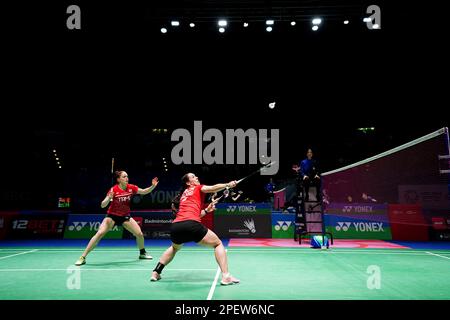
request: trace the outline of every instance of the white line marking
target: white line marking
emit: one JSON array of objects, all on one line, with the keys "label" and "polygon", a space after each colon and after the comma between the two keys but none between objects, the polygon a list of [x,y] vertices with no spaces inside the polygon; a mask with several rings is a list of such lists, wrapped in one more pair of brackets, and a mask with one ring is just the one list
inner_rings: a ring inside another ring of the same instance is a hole
[{"label": "white line marking", "polygon": [[[417,255],[421,256],[428,255],[424,252],[422,253],[420,252],[381,252],[371,251],[373,252],[356,250],[354,251],[335,251],[331,250],[325,251],[279,251],[263,251],[259,250],[253,251],[250,250],[246,251],[238,251],[232,250],[231,253],[236,254],[245,254],[250,253],[259,254],[296,254],[300,255],[304,254],[309,255],[337,254],[353,254],[376,255],[403,255],[407,256],[412,255],[412,256]],[[75,251],[61,251],[57,252],[51,251],[42,251],[42,250],[37,253],[47,254],[54,253],[66,253],[79,252],[79,250]],[[187,253],[204,253],[211,254],[211,251],[180,251],[179,254],[184,252]],[[128,253],[123,251],[97,251],[94,253]],[[443,254],[448,254],[447,252]]]},{"label": "white line marking", "polygon": [[28,251],[15,254],[6,256],[0,257],[0,260],[5,259],[7,258],[16,256],[30,253],[38,251],[38,249],[35,249]]},{"label": "white line marking", "polygon": [[[146,269],[140,268],[126,268],[128,269],[122,268],[114,268],[108,269],[102,268],[104,269],[96,268],[87,268],[79,267],[78,269],[81,271],[146,271],[150,272],[152,270],[149,268],[144,268]],[[67,268],[43,269],[1,269],[0,267],[0,272],[24,272],[31,271],[29,272],[42,271],[67,271]],[[165,269],[165,271],[213,271],[216,269]]]},{"label": "white line marking", "polygon": [[[218,278],[221,272],[220,266],[218,266],[216,274],[213,282],[210,289],[209,293],[207,297],[207,300],[211,300],[215,290],[217,284]],[[227,250],[229,249],[225,249],[225,252],[229,251]]]},{"label": "white line marking", "polygon": [[443,258],[448,259],[450,260],[450,257],[446,257],[441,255],[429,252],[425,252],[428,254],[436,256]]},{"label": "white line marking", "polygon": [[[250,247],[246,248],[240,247],[230,247],[232,248],[227,248],[228,252],[230,250],[234,252],[247,252],[251,251],[262,252],[309,252],[307,253],[316,252],[328,251],[351,252],[413,252],[425,252],[425,250],[400,249],[398,248],[383,249],[373,248],[364,248],[366,249],[358,248],[331,248],[327,250],[314,250],[310,248],[294,248],[296,247],[288,248],[284,247],[260,248],[256,248]],[[38,250],[41,252],[79,252],[83,248],[67,249],[52,249],[48,248],[44,249],[32,248],[22,248],[20,249],[4,249],[2,250],[14,251],[31,250],[33,249]],[[114,250],[107,250],[97,249],[92,252],[135,252],[138,251],[134,249]],[[193,249],[184,248],[179,252],[211,252],[210,249],[197,248],[199,249],[191,248]],[[166,250],[166,248],[150,248],[149,251],[156,251],[160,252]],[[437,252],[450,253],[450,250],[434,250]]]},{"label": "white line marking", "polygon": [[[306,254],[322,254],[326,253],[341,254],[372,254],[377,255],[381,254],[400,255],[424,255],[428,252],[426,251],[403,249],[368,249],[350,248],[348,249],[332,248],[328,250],[310,250],[310,248],[298,248],[288,249],[284,248],[262,249],[236,249],[226,249],[233,253],[283,253]],[[58,249],[32,249],[38,253],[63,253],[80,252],[81,249],[72,250]],[[183,249],[178,253],[206,253],[210,254],[212,250],[202,249]],[[123,253],[136,252],[136,250],[95,250],[94,253]],[[150,249],[150,252],[162,252],[166,249]],[[436,253],[446,254],[450,254],[450,251],[436,251]],[[14,252],[21,250],[5,249]]]},{"label": "white line marking", "polygon": [[207,297],[207,300],[211,300],[215,290],[220,273],[221,271],[219,266],[217,269],[217,271],[215,277],[210,289],[209,293]]}]

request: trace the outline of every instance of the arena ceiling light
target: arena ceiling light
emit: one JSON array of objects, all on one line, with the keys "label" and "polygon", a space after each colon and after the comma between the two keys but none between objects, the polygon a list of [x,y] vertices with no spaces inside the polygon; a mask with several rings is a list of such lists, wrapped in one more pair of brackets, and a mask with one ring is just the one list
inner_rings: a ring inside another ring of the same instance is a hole
[{"label": "arena ceiling light", "polygon": [[180,22],[178,21],[171,21],[171,26],[175,26],[176,27],[180,25]]},{"label": "arena ceiling light", "polygon": [[312,24],[315,25],[320,25],[322,21],[321,18],[315,18],[312,20]]},{"label": "arena ceiling light", "polygon": [[227,21],[222,19],[223,20],[219,20],[218,22],[218,26],[221,27],[226,27],[227,25]]},{"label": "arena ceiling light", "polygon": [[266,25],[273,25],[274,24],[274,20],[266,20]]}]

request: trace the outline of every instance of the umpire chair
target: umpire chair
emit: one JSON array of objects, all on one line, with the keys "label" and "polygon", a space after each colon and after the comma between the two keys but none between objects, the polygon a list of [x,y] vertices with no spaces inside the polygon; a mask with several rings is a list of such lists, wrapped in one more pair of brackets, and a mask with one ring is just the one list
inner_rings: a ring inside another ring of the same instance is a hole
[{"label": "umpire chair", "polygon": [[[307,196],[305,193],[305,187],[299,176],[297,180],[297,192],[295,202],[295,213],[296,215],[295,220],[294,241],[298,241],[301,245],[302,237],[308,235],[322,235],[323,242],[321,243],[325,244],[325,236],[328,235],[331,243],[333,246],[333,236],[331,232],[326,232],[325,227],[324,219],[323,204],[320,187],[316,185],[310,185],[308,189],[309,193]],[[327,241],[327,249],[329,245]]]}]

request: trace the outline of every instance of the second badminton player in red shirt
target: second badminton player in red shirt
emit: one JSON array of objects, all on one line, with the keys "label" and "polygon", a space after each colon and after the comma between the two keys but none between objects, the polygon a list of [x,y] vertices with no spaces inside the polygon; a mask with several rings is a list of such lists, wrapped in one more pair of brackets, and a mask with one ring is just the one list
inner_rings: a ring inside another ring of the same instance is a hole
[{"label": "second badminton player in red shirt", "polygon": [[208,207],[202,210],[205,196],[206,193],[215,193],[227,188],[232,188],[236,186],[236,180],[226,184],[218,184],[211,186],[201,185],[198,178],[192,173],[187,173],[182,178],[183,190],[180,195],[179,204],[179,209],[171,226],[171,237],[172,245],[164,252],[152,274],[151,281],[157,281],[161,279],[160,275],[164,267],[171,262],[178,250],[180,250],[183,244],[192,241],[202,245],[214,248],[215,256],[217,262],[222,272],[222,276],[221,285],[239,284],[239,280],[235,278],[229,273],[226,252],[223,244],[216,234],[201,224],[201,219],[206,213],[214,210],[214,206],[217,200],[210,203]]},{"label": "second badminton player in red shirt", "polygon": [[130,217],[130,203],[132,195],[136,194],[145,195],[151,192],[158,185],[158,178],[153,178],[151,186],[145,189],[141,189],[135,185],[127,183],[129,182],[128,174],[124,171],[116,171],[115,176],[117,184],[110,189],[107,195],[100,205],[104,208],[110,205],[108,209],[107,214],[95,235],[91,239],[81,257],[74,264],[78,266],[86,263],[86,257],[95,247],[98,243],[115,225],[122,226],[130,232],[136,237],[137,245],[140,252],[139,259],[153,259],[147,253],[144,246],[144,238],[141,229],[135,220]]}]

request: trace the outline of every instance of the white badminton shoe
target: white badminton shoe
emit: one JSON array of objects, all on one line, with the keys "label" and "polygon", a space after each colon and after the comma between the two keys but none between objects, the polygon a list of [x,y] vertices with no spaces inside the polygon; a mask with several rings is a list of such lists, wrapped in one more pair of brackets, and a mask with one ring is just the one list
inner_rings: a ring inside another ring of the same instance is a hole
[{"label": "white badminton shoe", "polygon": [[161,277],[157,272],[153,271],[152,274],[151,279],[149,280],[153,281],[157,281],[161,279]]},{"label": "white badminton shoe", "polygon": [[82,256],[75,262],[75,266],[80,266],[86,264],[86,258],[83,256]]},{"label": "white badminton shoe", "polygon": [[230,274],[229,273],[225,275],[224,274],[221,281],[221,285],[231,285],[235,284],[240,283],[240,280],[234,277]]},{"label": "white badminton shoe", "polygon": [[143,253],[145,254],[140,254],[139,257],[139,259],[146,259],[150,260],[154,258],[153,257],[147,253]]}]

